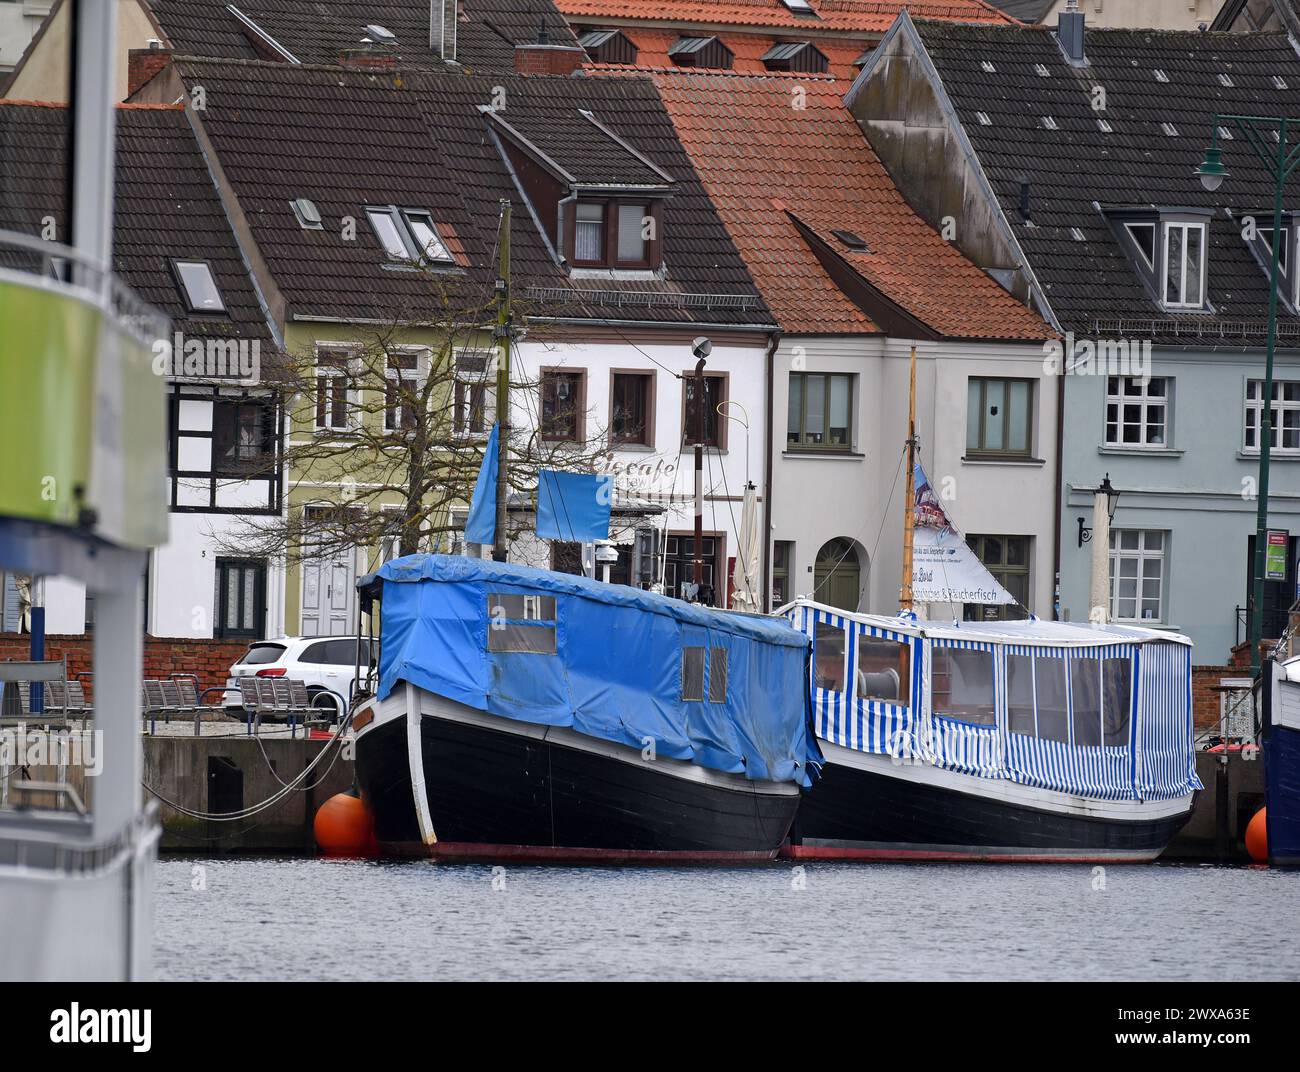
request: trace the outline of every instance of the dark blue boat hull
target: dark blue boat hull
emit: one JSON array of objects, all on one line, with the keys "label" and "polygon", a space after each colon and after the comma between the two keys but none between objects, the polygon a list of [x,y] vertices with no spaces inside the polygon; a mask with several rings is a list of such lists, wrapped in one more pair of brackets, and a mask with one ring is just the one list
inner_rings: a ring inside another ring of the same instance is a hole
[{"label": "dark blue boat hull", "polygon": [[1263,747],[1265,767],[1268,845],[1270,862],[1277,866],[1300,867],[1300,730],[1273,725],[1265,738]]}]

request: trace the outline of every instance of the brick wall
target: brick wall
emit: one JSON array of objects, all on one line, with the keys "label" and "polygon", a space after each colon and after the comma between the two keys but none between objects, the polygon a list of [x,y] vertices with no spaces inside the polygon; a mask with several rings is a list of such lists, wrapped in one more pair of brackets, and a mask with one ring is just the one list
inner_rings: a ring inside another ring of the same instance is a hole
[{"label": "brick wall", "polygon": [[131,49],[128,53],[128,98],[170,64],[172,55],[168,49]]},{"label": "brick wall", "polygon": [[[165,678],[174,673],[194,674],[199,678],[199,690],[225,684],[228,669],[247,649],[247,642],[240,640],[207,640],[145,637],[142,674],[143,678]],[[49,636],[46,641],[46,659],[67,658],[69,677],[92,670],[92,640],[85,636]],[[27,660],[30,656],[30,637],[24,634],[0,633],[0,660]],[[215,693],[207,698],[208,702],[218,701],[219,697]],[[88,679],[88,692],[93,685],[93,679]]]},{"label": "brick wall", "polygon": [[1215,687],[1224,679],[1239,679],[1250,677],[1248,660],[1244,668],[1233,665],[1217,666],[1192,666],[1192,685],[1194,726],[1197,731],[1217,727],[1221,717],[1221,693]]},{"label": "brick wall", "polygon": [[582,66],[586,58],[584,50],[570,46],[561,46],[538,44],[516,45],[515,64],[517,73],[525,75],[555,76],[566,77],[571,75]]}]

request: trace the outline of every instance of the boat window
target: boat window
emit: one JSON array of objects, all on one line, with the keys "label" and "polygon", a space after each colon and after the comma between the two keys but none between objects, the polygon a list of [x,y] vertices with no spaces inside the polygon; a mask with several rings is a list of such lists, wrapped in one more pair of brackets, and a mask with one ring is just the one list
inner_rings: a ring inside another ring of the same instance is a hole
[{"label": "boat window", "polygon": [[992,652],[972,649],[936,648],[934,653],[931,681],[934,713],[963,721],[991,726],[996,724]]},{"label": "boat window", "polygon": [[1103,659],[1102,665],[1103,717],[1103,742],[1106,746],[1121,747],[1128,745],[1131,704],[1131,686],[1132,664],[1128,657]]},{"label": "boat window", "polygon": [[709,652],[709,678],[708,699],[710,703],[722,704],[726,702],[727,694],[728,668],[728,652],[726,648],[720,647],[712,647]]},{"label": "boat window", "polygon": [[1040,739],[1065,744],[1069,744],[1068,696],[1066,660],[1062,657],[1039,655],[1034,656],[1035,699],[1038,735]]},{"label": "boat window", "polygon": [[1033,656],[1029,655],[1009,654],[1007,667],[1008,675],[1008,727],[1011,732],[1032,736],[1036,734],[1034,695]]},{"label": "boat window", "polygon": [[908,691],[910,680],[910,647],[908,643],[863,635],[858,638],[856,686],[858,698],[882,700],[903,706],[908,706]]},{"label": "boat window", "polygon": [[554,597],[530,594],[488,593],[487,606],[489,620],[488,635],[488,648],[490,652],[556,654],[556,602]]},{"label": "boat window", "polygon": [[489,595],[489,612],[494,619],[503,619],[509,621],[555,621],[555,597],[530,594],[501,594]]},{"label": "boat window", "polygon": [[815,629],[815,687],[836,691],[844,691],[846,656],[845,633],[841,627],[826,623],[817,623]]},{"label": "boat window", "polygon": [[683,701],[704,701],[705,649],[702,647],[683,647],[681,669],[682,676],[681,685]]},{"label": "boat window", "polygon": [[1100,664],[1096,657],[1075,657],[1070,660],[1073,742],[1076,747],[1097,746],[1101,745],[1101,709]]}]

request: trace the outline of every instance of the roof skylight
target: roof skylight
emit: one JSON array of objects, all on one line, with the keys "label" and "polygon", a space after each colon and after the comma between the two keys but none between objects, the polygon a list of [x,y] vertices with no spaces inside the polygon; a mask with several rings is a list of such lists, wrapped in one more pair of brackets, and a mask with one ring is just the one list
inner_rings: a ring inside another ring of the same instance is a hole
[{"label": "roof skylight", "polygon": [[379,24],[369,24],[365,26],[365,32],[374,40],[379,42],[391,44],[396,43],[396,36],[389,30],[385,27]]},{"label": "roof skylight", "polygon": [[174,260],[172,265],[187,303],[188,311],[199,313],[225,312],[225,306],[217,287],[209,265],[206,261]]},{"label": "roof skylight", "polygon": [[781,0],[782,4],[793,13],[805,15],[817,15],[808,0]]},{"label": "roof skylight", "polygon": [[868,245],[865,240],[855,233],[847,230],[832,230],[832,235],[844,245],[853,251],[868,252]]},{"label": "roof skylight", "polygon": [[381,245],[391,260],[419,264],[434,262],[451,263],[455,260],[434,224],[430,213],[420,210],[401,209],[394,206],[367,207],[366,213]]},{"label": "roof skylight", "polygon": [[291,206],[301,227],[305,229],[323,229],[322,219],[316,204],[307,198],[299,198],[292,202]]}]

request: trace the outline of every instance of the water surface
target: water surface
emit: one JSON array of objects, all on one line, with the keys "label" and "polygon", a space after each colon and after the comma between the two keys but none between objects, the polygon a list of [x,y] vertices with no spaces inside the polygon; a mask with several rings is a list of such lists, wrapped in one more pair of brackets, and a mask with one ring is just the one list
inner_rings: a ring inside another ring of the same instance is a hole
[{"label": "water surface", "polygon": [[1110,865],[806,864],[741,868],[551,868],[408,862],[169,857],[158,863],[155,972],[166,980],[989,980],[1300,980],[1300,873],[1205,866]]}]

